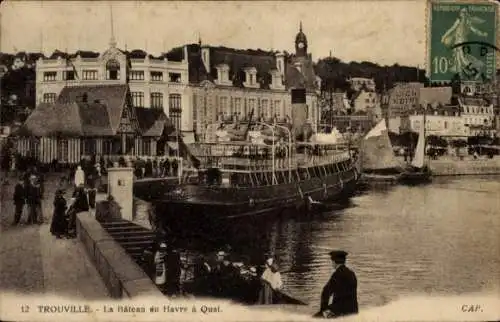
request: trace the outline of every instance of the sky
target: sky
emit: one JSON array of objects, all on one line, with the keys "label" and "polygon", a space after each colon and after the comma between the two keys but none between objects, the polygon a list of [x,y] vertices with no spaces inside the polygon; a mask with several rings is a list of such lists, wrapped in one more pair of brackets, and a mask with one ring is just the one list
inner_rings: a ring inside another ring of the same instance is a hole
[{"label": "sky", "polygon": [[356,1],[307,1],[223,2],[103,1],[26,1],[2,2],[0,52],[27,51],[42,51],[48,55],[56,49],[65,51],[90,50],[101,52],[108,48],[111,34],[111,7],[113,15],[114,34],[119,48],[130,50],[140,48],[155,55],[174,47],[197,42],[200,36],[203,43],[215,46],[222,45],[227,47],[294,51],[294,40],[301,20],[314,61],[327,56],[332,50],[332,55],[346,61],[369,61],[385,65],[397,64],[424,67],[425,61],[426,25],[426,0]]}]

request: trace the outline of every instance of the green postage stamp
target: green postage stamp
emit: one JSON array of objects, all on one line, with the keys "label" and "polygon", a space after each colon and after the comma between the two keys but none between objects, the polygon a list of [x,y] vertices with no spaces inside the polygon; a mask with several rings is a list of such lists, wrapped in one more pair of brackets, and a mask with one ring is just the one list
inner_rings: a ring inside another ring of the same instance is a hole
[{"label": "green postage stamp", "polygon": [[428,32],[429,57],[428,68],[431,82],[449,82],[458,75],[461,80],[476,81],[486,81],[494,77],[496,68],[497,18],[497,4],[491,2],[437,1],[430,0],[428,9],[430,17]]}]

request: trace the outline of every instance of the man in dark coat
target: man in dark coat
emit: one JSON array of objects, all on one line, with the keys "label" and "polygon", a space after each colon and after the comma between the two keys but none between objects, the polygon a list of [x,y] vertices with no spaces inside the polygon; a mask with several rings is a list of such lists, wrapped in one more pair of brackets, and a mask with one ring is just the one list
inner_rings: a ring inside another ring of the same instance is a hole
[{"label": "man in dark coat", "polygon": [[15,207],[15,216],[14,220],[13,225],[15,225],[19,224],[21,217],[24,205],[26,201],[26,192],[24,178],[20,177],[18,183],[16,184],[13,198]]},{"label": "man in dark coat", "polygon": [[[335,270],[330,279],[323,289],[321,296],[321,301],[320,312],[315,316],[331,317],[335,317],[359,313],[358,312],[357,289],[357,279],[355,273],[345,266],[347,252],[343,251],[332,251],[330,253],[331,259],[334,264]],[[333,299],[331,304],[328,302],[333,295]]]}]

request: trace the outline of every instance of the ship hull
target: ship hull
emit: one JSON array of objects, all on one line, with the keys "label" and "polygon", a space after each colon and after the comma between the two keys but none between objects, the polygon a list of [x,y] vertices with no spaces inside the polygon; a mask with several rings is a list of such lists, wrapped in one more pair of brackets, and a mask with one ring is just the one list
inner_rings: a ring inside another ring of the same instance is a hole
[{"label": "ship hull", "polygon": [[353,167],[346,171],[325,176],[296,182],[277,185],[248,188],[230,188],[208,187],[189,185],[183,186],[184,190],[189,197],[181,200],[164,200],[155,202],[155,213],[160,221],[169,222],[169,226],[175,222],[184,225],[207,223],[212,223],[222,219],[250,218],[275,213],[280,213],[287,209],[303,209],[305,202],[305,198],[308,194],[314,201],[333,202],[339,202],[347,200],[355,193],[359,175]]}]

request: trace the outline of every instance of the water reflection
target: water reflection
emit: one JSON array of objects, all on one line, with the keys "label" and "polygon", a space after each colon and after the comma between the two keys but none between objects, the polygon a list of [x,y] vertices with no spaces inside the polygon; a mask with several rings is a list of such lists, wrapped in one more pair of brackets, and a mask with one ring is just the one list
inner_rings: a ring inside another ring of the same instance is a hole
[{"label": "water reflection", "polygon": [[247,259],[254,263],[262,263],[269,254],[275,255],[279,261],[285,286],[289,292],[318,307],[321,290],[333,270],[327,252],[334,248],[345,249],[351,254],[348,258],[348,264],[357,274],[359,282],[359,302],[361,307],[381,305],[407,294],[458,294],[499,289],[500,263],[500,215],[498,217],[500,182],[487,178],[460,178],[456,179],[437,179],[432,185],[417,187],[398,186],[382,191],[369,191],[357,196],[343,209],[309,218],[296,214],[292,216],[271,216],[240,220],[233,220],[222,223],[209,234],[191,234],[188,238],[192,247],[204,246],[217,247],[226,244],[231,245],[235,253],[247,255]]}]

